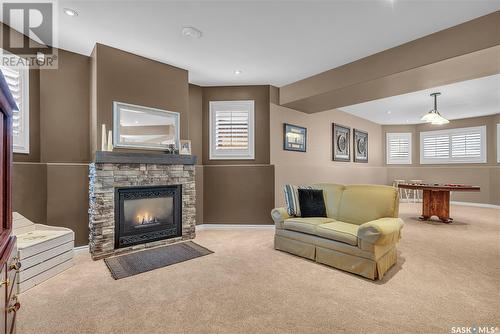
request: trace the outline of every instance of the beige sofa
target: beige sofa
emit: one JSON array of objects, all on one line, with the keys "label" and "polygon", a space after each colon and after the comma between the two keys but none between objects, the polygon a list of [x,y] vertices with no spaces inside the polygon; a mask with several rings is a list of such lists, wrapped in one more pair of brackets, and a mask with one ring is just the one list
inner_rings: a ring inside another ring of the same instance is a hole
[{"label": "beige sofa", "polygon": [[396,246],[401,236],[403,222],[398,216],[399,200],[397,189],[389,186],[375,185],[354,185],[318,184],[313,188],[322,189],[328,217],[308,218],[290,217],[285,208],[277,208],[272,210],[271,214],[276,226],[275,233],[275,249],[287,252],[372,279],[381,279],[387,271],[395,264],[397,259]]}]

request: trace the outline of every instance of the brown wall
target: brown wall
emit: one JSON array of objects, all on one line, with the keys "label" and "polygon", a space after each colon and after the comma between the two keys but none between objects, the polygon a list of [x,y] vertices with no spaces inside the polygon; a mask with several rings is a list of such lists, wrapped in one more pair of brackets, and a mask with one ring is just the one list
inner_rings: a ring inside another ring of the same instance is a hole
[{"label": "brown wall", "polygon": [[[386,184],[386,169],[383,165],[382,152],[382,127],[377,124],[338,110],[333,110],[312,114],[307,114],[271,103],[271,163],[275,165],[275,206],[282,206],[284,202],[282,189],[284,184],[309,184],[323,182],[346,184],[359,183]],[[332,122],[366,131],[369,137],[369,163],[352,163],[352,137],[351,141],[351,162],[340,162],[332,161]],[[283,150],[283,123],[289,123],[307,128],[307,152],[296,152]]]},{"label": "brown wall", "polygon": [[206,165],[204,168],[204,224],[273,224],[269,214],[274,206],[274,166],[270,165],[254,165],[248,166],[242,165],[224,166]]},{"label": "brown wall", "polygon": [[187,138],[191,139],[192,150],[192,154],[198,157],[197,162],[200,166],[203,162],[203,108],[202,110],[203,102],[203,91],[202,87],[190,84],[189,87],[189,115],[188,134]]},{"label": "brown wall", "polygon": [[75,245],[87,245],[89,232],[88,227],[88,164],[54,164],[52,163],[47,165],[47,174],[46,178],[47,190],[47,224],[71,228],[75,233]]},{"label": "brown wall", "polygon": [[197,165],[195,168],[195,180],[196,198],[196,202],[195,206],[196,212],[196,225],[204,224],[204,169],[202,165]]},{"label": "brown wall", "polygon": [[[270,159],[270,86],[262,86],[207,87],[202,87],[203,143],[203,221],[207,224],[272,224],[269,213],[273,207],[274,195],[274,166],[269,165]],[[209,160],[209,101],[229,101],[232,100],[255,100],[255,160]]]},{"label": "brown wall", "polygon": [[[203,87],[203,165],[226,165],[249,164],[269,164],[270,159],[269,150],[269,112],[270,86],[265,85],[263,86],[244,86],[222,87]],[[228,100],[255,100],[255,160],[209,160],[209,101],[225,101]]]},{"label": "brown wall", "polygon": [[90,160],[89,139],[89,57],[62,50],[58,50],[58,70],[30,70],[30,154],[15,154],[13,169],[13,209],[34,222],[51,225],[68,227],[75,231],[77,246],[88,244],[88,233],[87,164]]},{"label": "brown wall", "polygon": [[13,167],[13,210],[19,213],[36,223],[46,224],[47,207],[46,209],[47,200],[46,178],[47,172],[47,165],[40,163],[34,163],[14,162]]},{"label": "brown wall", "polygon": [[91,130],[92,134],[96,135],[95,142],[96,147],[92,147],[93,153],[101,144],[101,125],[106,124],[107,130],[111,130],[113,123],[113,101],[117,101],[155,108],[178,112],[180,113],[180,138],[187,138],[188,130],[189,97],[188,88],[188,71],[165,64],[101,44],[96,44],[93,56],[95,57],[95,76],[91,76],[95,82],[97,93],[96,110],[92,112],[92,116],[98,118],[90,123],[97,126]]},{"label": "brown wall", "polygon": [[59,70],[40,70],[40,109],[42,110],[40,122],[40,134],[41,162],[73,162],[78,163],[90,161],[89,136],[89,111],[90,95],[89,86],[90,62],[88,57],[63,50],[59,50]]},{"label": "brown wall", "polygon": [[[477,193],[452,193],[452,200],[458,201],[500,205],[499,191],[500,181],[496,177],[500,168],[496,161],[497,143],[496,124],[500,122],[500,114],[488,116],[471,118],[451,121],[449,124],[437,127],[427,124],[388,126],[383,126],[383,152],[384,161],[386,156],[385,141],[386,133],[391,132],[412,132],[412,165],[387,165],[387,176],[389,185],[394,179],[413,180],[420,180],[431,183],[459,183],[477,185],[481,186],[481,192]],[[436,130],[477,126],[486,125],[487,129],[487,163],[483,164],[466,164],[420,165],[420,132]]]},{"label": "brown wall", "polygon": [[196,224],[198,225],[203,224],[204,220],[204,187],[204,169],[202,164],[203,148],[203,111],[202,107],[203,103],[203,90],[200,86],[189,84],[189,115],[188,134],[187,138],[191,139],[192,150],[192,154],[197,156],[197,162],[195,178],[196,198]]}]

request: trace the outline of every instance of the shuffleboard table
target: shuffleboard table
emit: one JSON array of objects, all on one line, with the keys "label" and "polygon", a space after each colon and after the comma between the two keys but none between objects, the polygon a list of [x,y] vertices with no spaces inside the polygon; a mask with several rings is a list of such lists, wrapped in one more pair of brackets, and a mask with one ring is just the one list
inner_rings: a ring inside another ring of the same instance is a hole
[{"label": "shuffleboard table", "polygon": [[424,220],[428,220],[433,216],[437,216],[443,223],[449,223],[454,220],[450,217],[450,192],[455,191],[471,191],[476,192],[480,191],[480,187],[476,186],[457,184],[404,184],[399,184],[398,187],[400,188],[416,190],[422,190],[423,192],[422,214],[419,219]]}]

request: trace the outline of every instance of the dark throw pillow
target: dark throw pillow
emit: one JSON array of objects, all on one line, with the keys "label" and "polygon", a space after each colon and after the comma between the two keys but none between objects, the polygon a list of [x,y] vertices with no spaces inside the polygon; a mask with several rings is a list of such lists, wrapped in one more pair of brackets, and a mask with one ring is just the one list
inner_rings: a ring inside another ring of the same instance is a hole
[{"label": "dark throw pillow", "polygon": [[323,190],[315,189],[298,189],[299,202],[301,214],[301,217],[327,217],[323,194]]}]

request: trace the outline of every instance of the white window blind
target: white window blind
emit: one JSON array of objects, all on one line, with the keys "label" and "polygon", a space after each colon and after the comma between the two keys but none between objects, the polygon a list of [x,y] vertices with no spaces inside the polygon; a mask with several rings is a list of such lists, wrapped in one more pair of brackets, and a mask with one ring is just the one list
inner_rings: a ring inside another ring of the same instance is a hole
[{"label": "white window blind", "polygon": [[423,146],[424,158],[429,159],[448,159],[450,154],[450,139],[448,135],[437,135],[433,136],[426,136],[423,141]]},{"label": "white window blind", "polygon": [[[6,81],[19,109],[13,112],[13,153],[22,153],[29,154],[29,74],[28,69],[21,67],[7,67],[0,64],[0,69],[5,77]],[[13,55],[9,55],[10,58]]]},{"label": "white window blind", "polygon": [[254,159],[254,101],[210,101],[210,159]]},{"label": "white window blind", "polygon": [[216,150],[243,150],[248,149],[249,116],[247,112],[237,111],[220,111],[215,114],[216,122],[215,126],[216,136]]},{"label": "white window blind", "polygon": [[386,133],[386,160],[387,164],[412,164],[412,153],[411,144],[412,133]]},{"label": "white window blind", "polygon": [[434,131],[420,132],[420,160],[421,164],[462,163],[486,163],[486,126],[480,126],[478,127],[462,128]]}]

